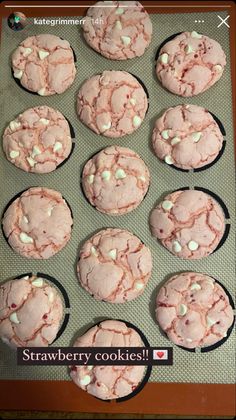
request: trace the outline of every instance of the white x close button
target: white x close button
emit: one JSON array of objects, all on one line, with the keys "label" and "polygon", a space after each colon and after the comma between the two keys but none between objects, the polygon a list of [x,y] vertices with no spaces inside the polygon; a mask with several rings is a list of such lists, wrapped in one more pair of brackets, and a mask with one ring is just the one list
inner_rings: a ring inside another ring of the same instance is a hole
[{"label": "white x close button", "polygon": [[225,18],[220,17],[222,16],[217,15],[218,17],[221,21],[217,27],[218,28],[222,25],[224,24],[225,25],[229,28],[230,28],[229,23],[228,25],[227,21],[229,17],[229,15]]}]

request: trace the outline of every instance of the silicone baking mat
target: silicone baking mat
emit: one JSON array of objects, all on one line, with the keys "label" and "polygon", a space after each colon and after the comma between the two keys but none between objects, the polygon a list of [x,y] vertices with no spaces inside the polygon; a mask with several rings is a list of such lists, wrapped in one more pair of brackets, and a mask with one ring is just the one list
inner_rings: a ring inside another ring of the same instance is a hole
[{"label": "silicone baking mat", "polygon": [[[0,93],[1,101],[0,129],[1,135],[7,124],[26,108],[45,104],[61,111],[70,121],[75,131],[75,146],[73,154],[67,163],[53,173],[46,175],[27,174],[11,165],[5,158],[2,149],[0,153],[1,203],[1,213],[11,198],[19,192],[31,186],[43,186],[59,190],[71,206],[74,218],[74,226],[71,241],[59,254],[46,261],[37,261],[24,259],[12,251],[1,234],[0,239],[0,275],[1,281],[29,272],[41,272],[55,277],[65,288],[70,299],[69,322],[61,337],[54,343],[57,347],[70,345],[75,334],[82,332],[95,322],[104,318],[121,318],[131,322],[143,331],[152,346],[167,346],[171,343],[161,334],[154,318],[154,307],[157,288],[164,279],[179,271],[194,271],[205,272],[219,280],[234,297],[235,277],[234,207],[235,202],[234,163],[229,36],[227,26],[217,29],[218,20],[216,12],[167,15],[163,14],[150,16],[153,23],[153,38],[150,46],[142,57],[124,62],[109,61],[99,55],[87,46],[82,37],[81,29],[76,26],[38,26],[30,24],[21,32],[15,33],[9,29],[5,20],[3,20],[1,43]],[[105,227],[118,227],[130,230],[142,239],[150,248],[153,256],[154,266],[152,276],[142,296],[132,302],[121,305],[114,305],[96,301],[79,286],[75,271],[79,248],[82,242],[96,231]],[[230,214],[230,233],[224,245],[215,253],[201,261],[184,261],[172,255],[151,237],[148,224],[149,214],[155,203],[166,193],[184,187],[196,186],[205,188],[217,194],[224,202]],[[195,173],[180,172],[160,162],[153,154],[150,144],[151,135],[155,119],[164,109],[181,103],[192,103],[205,107],[219,118],[226,130],[226,148],[218,162],[207,170]],[[123,69],[141,78],[149,93],[150,105],[144,122],[135,133],[115,141],[95,134],[79,122],[75,112],[76,95],[80,86],[85,79],[106,69]],[[89,157],[104,147],[113,144],[129,147],[139,153],[149,167],[151,174],[151,185],[148,193],[142,204],[130,214],[118,217],[110,217],[99,213],[88,203],[81,192],[80,177],[83,166]],[[204,19],[208,22],[204,33],[220,42],[227,56],[227,65],[220,81],[206,92],[196,97],[187,99],[176,96],[164,90],[157,81],[154,69],[154,61],[158,46],[167,38],[173,34],[188,30],[199,30],[194,20]],[[28,93],[18,86],[11,75],[10,56],[18,44],[28,36],[41,33],[51,33],[68,40],[73,48],[77,58],[77,75],[71,88],[61,95],[48,97],[42,97]],[[191,353],[174,346],[174,366],[153,367],[150,382],[234,383],[235,377],[235,338],[233,333],[222,346],[208,353]],[[15,353],[0,343],[0,379],[55,380],[70,380],[66,367],[25,367],[17,366]],[[226,12],[221,12],[222,18],[226,17]]]}]

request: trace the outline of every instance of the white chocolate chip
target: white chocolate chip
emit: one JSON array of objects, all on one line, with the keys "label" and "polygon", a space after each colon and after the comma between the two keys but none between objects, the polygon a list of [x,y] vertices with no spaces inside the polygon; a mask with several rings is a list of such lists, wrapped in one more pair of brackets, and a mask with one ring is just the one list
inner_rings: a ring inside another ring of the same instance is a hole
[{"label": "white chocolate chip", "polygon": [[18,324],[21,322],[19,320],[16,312],[12,312],[14,313],[11,313],[10,317],[9,317],[11,322],[16,323],[14,324]]},{"label": "white chocolate chip", "polygon": [[27,157],[26,159],[31,167],[35,167],[34,166],[37,162],[32,158],[31,157]]},{"label": "white chocolate chip", "polygon": [[98,253],[95,247],[93,245],[91,248],[91,254],[97,257],[98,255]]},{"label": "white chocolate chip", "polygon": [[224,338],[227,337],[227,336],[228,335],[226,331],[223,335]]},{"label": "white chocolate chip", "polygon": [[218,65],[213,66],[213,70],[218,73],[221,73],[223,70],[222,66],[218,64]]},{"label": "white chocolate chip", "polygon": [[195,132],[193,133],[192,134],[192,138],[194,142],[195,143],[196,143],[200,140],[202,133],[203,132]]},{"label": "white chocolate chip", "polygon": [[80,385],[84,386],[88,385],[91,381],[91,379],[89,375],[86,375],[79,381]]},{"label": "white chocolate chip", "polygon": [[186,105],[185,108],[188,109],[190,108],[190,105]]},{"label": "white chocolate chip", "polygon": [[163,130],[161,133],[162,138],[166,140],[169,139],[169,130]]},{"label": "white chocolate chip", "polygon": [[139,176],[138,179],[144,182],[146,182],[146,178],[143,176]]},{"label": "white chocolate chip", "polygon": [[14,131],[18,129],[21,125],[21,123],[14,120],[15,121],[11,121],[9,125],[11,130]]},{"label": "white chocolate chip", "polygon": [[182,248],[181,244],[177,241],[173,241],[172,247],[173,245],[173,251],[177,253],[180,252],[181,252]]},{"label": "white chocolate chip", "polygon": [[22,243],[28,244],[32,244],[33,242],[33,238],[29,236],[24,232],[21,232],[20,235],[20,239]]},{"label": "white chocolate chip", "polygon": [[33,50],[30,48],[24,48],[23,56],[26,57],[30,54],[31,54]]},{"label": "white chocolate chip", "polygon": [[23,216],[23,220],[27,225],[29,222],[29,221],[27,217],[25,216]]},{"label": "white chocolate chip", "polygon": [[41,96],[44,96],[45,94],[45,88],[41,88],[37,93]]},{"label": "white chocolate chip", "polygon": [[117,170],[115,174],[115,178],[118,179],[122,179],[126,177],[126,174],[124,170],[120,168],[120,169]]},{"label": "white chocolate chip", "polygon": [[44,125],[48,125],[50,121],[49,120],[44,118],[40,118],[39,121],[40,122]]},{"label": "white chocolate chip", "polygon": [[186,338],[186,341],[190,343],[193,341],[191,338]]},{"label": "white chocolate chip", "polygon": [[134,106],[136,104],[136,100],[134,98],[130,98],[130,103]]},{"label": "white chocolate chip", "polygon": [[190,288],[190,290],[201,290],[201,286],[197,283],[193,283]]},{"label": "white chocolate chip", "polygon": [[144,288],[144,284],[140,282],[136,281],[138,282],[135,282],[135,288],[136,290],[140,290]]},{"label": "white chocolate chip", "polygon": [[194,52],[194,50],[191,45],[186,45],[185,50],[186,54],[190,54],[190,53]]},{"label": "white chocolate chip", "polygon": [[163,209],[168,211],[174,206],[173,202],[172,202],[168,200],[164,200],[162,203],[162,207]]},{"label": "white chocolate chip", "polygon": [[196,251],[198,249],[199,245],[198,243],[194,241],[190,241],[188,244],[188,246],[189,250],[194,251]]},{"label": "white chocolate chip", "polygon": [[131,40],[131,38],[127,36],[121,36],[122,43],[126,46],[130,44]]},{"label": "white chocolate chip", "polygon": [[184,304],[180,304],[178,313],[180,316],[184,316],[187,312],[187,306]]},{"label": "white chocolate chip", "polygon": [[105,131],[109,129],[110,129],[111,125],[111,124],[110,120],[107,124],[102,125],[102,130]]},{"label": "white chocolate chip", "polygon": [[94,182],[94,175],[92,174],[93,175],[89,175],[87,178],[88,183],[91,184]]},{"label": "white chocolate chip", "polygon": [[134,127],[139,127],[142,121],[142,119],[138,116],[137,115],[133,117],[133,123]]},{"label": "white chocolate chip", "polygon": [[28,280],[29,278],[29,276],[27,276],[23,277],[24,280]]},{"label": "white chocolate chip", "polygon": [[54,144],[53,151],[54,153],[57,152],[62,149],[62,143],[61,142],[57,142]]},{"label": "white chocolate chip", "polygon": [[90,372],[93,368],[93,365],[88,365],[87,368]]},{"label": "white chocolate chip", "polygon": [[52,292],[50,292],[48,298],[48,299],[51,304],[54,300],[54,293]]},{"label": "white chocolate chip", "polygon": [[117,255],[117,250],[115,249],[113,249],[109,251],[108,255],[114,260],[116,259]]},{"label": "white chocolate chip", "polygon": [[207,323],[207,327],[210,327],[216,323],[216,321],[212,319],[208,316],[206,318]]},{"label": "white chocolate chip", "polygon": [[169,164],[167,165],[172,165],[174,162],[171,156],[170,155],[166,155],[164,161],[165,159],[165,163]]},{"label": "white chocolate chip", "polygon": [[35,146],[33,147],[33,151],[31,155],[32,157],[33,158],[38,155],[41,154],[41,149],[40,151],[39,147]]},{"label": "white chocolate chip", "polygon": [[118,19],[115,24],[115,28],[119,30],[122,30],[122,25],[120,21]]},{"label": "white chocolate chip", "polygon": [[180,141],[181,143],[181,139],[177,137],[174,137],[171,141],[171,145],[175,145],[179,143]]},{"label": "white chocolate chip", "polygon": [[167,53],[164,53],[159,57],[159,61],[163,64],[167,64],[168,63],[169,57]]},{"label": "white chocolate chip", "polygon": [[18,79],[21,79],[22,75],[23,75],[23,71],[18,69],[14,71],[14,77]]},{"label": "white chocolate chip", "polygon": [[32,283],[33,286],[41,288],[43,286],[44,282],[42,278],[36,278]]},{"label": "white chocolate chip", "polygon": [[111,176],[111,172],[107,170],[106,170],[102,172],[101,176],[103,180],[108,181],[109,181]]},{"label": "white chocolate chip", "polygon": [[38,53],[40,60],[42,60],[46,58],[49,54],[49,52],[41,50],[39,50]]},{"label": "white chocolate chip", "polygon": [[124,13],[124,9],[119,7],[119,8],[116,9],[115,13],[116,15],[120,15]]},{"label": "white chocolate chip", "polygon": [[50,207],[47,211],[48,216],[50,217],[52,213],[53,209],[53,207]]},{"label": "white chocolate chip", "polygon": [[10,153],[10,158],[14,159],[19,156],[20,152],[18,151],[14,151],[13,149]]},{"label": "white chocolate chip", "polygon": [[194,38],[201,39],[202,37],[203,36],[195,31],[192,31],[191,33],[191,37]]}]

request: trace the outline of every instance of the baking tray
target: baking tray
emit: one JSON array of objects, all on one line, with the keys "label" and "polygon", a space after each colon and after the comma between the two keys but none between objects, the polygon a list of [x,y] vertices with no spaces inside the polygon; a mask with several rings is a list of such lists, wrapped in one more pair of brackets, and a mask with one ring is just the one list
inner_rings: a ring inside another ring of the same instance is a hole
[{"label": "baking tray", "polygon": [[[87,46],[83,39],[80,28],[76,26],[56,26],[52,27],[29,24],[23,31],[15,33],[9,29],[4,18],[2,24],[0,62],[0,95],[1,101],[0,128],[1,136],[8,123],[24,110],[31,107],[44,104],[60,110],[70,122],[75,132],[75,147],[70,159],[56,171],[47,175],[27,174],[15,167],[6,160],[1,149],[0,154],[0,178],[5,181],[1,184],[1,213],[13,196],[31,186],[42,186],[59,190],[71,206],[74,218],[74,225],[71,240],[61,252],[47,261],[28,260],[14,253],[1,234],[0,239],[0,277],[2,281],[26,272],[43,272],[55,278],[63,285],[69,297],[70,306],[67,310],[69,321],[61,336],[54,343],[57,347],[70,345],[75,334],[80,334],[93,324],[104,318],[121,318],[133,323],[145,333],[151,346],[167,346],[171,343],[161,334],[154,318],[155,297],[160,284],[174,273],[182,271],[204,272],[219,280],[234,298],[235,292],[235,196],[232,94],[230,67],[230,52],[229,31],[226,27],[217,30],[218,12],[194,13],[184,14],[151,14],[153,25],[153,38],[150,46],[142,57],[123,62],[110,61],[101,56]],[[80,245],[96,231],[105,227],[117,227],[127,229],[134,233],[151,249],[154,265],[152,276],[142,296],[135,300],[121,305],[114,305],[94,300],[88,293],[79,286],[76,274],[76,264]],[[202,187],[216,194],[222,199],[230,215],[226,223],[230,225],[228,238],[219,250],[202,260],[190,261],[182,260],[170,254],[151,236],[148,224],[149,213],[158,199],[169,192],[183,187]],[[181,172],[160,162],[151,151],[151,135],[155,120],[168,107],[175,106],[182,103],[191,103],[205,107],[221,121],[226,132],[224,153],[216,163],[206,170],[198,172]],[[76,95],[84,79],[108,69],[124,70],[140,77],[149,92],[149,107],[145,120],[139,129],[131,135],[115,140],[96,135],[81,123],[76,116]],[[82,193],[80,182],[81,172],[85,162],[95,153],[106,146],[116,144],[134,149],[143,159],[151,171],[151,183],[149,191],[141,205],[133,212],[116,218],[99,213],[87,202]],[[170,36],[176,33],[188,30],[198,30],[194,21],[204,19],[208,25],[200,30],[221,44],[227,56],[227,65],[220,81],[204,93],[192,98],[181,98],[166,91],[159,83],[155,75],[155,57],[159,45]],[[23,90],[12,77],[10,66],[10,56],[18,44],[28,36],[41,33],[52,33],[68,40],[73,48],[77,59],[77,73],[73,85],[64,94],[47,97],[39,97]],[[174,366],[154,367],[149,382],[156,383],[234,384],[235,378],[235,337],[232,333],[227,341],[217,349],[203,354],[188,352],[174,345]],[[16,354],[0,344],[0,380],[34,381],[70,381],[67,366],[16,366]],[[222,18],[227,17],[227,11],[221,11]],[[53,17],[52,11],[48,16]]]}]

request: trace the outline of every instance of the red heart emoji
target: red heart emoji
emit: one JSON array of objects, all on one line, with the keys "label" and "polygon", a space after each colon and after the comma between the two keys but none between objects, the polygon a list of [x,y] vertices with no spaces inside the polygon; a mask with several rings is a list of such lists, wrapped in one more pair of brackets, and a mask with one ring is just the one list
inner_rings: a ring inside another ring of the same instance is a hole
[{"label": "red heart emoji", "polygon": [[164,352],[162,351],[157,351],[156,353],[159,358],[162,358],[164,356]]}]

